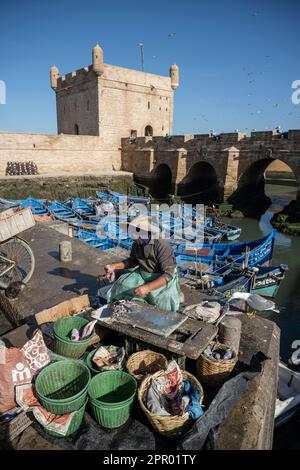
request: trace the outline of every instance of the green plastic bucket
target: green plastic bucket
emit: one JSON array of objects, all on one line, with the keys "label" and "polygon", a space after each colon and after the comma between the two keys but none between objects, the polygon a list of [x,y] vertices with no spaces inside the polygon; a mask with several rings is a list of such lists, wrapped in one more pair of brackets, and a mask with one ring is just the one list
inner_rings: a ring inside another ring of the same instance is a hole
[{"label": "green plastic bucket", "polygon": [[77,411],[75,411],[70,424],[67,432],[64,436],[54,431],[50,431],[44,427],[44,431],[51,436],[60,438],[69,436],[78,430],[82,422],[84,415],[85,409],[88,401],[88,397],[83,406]]},{"label": "green plastic bucket", "polygon": [[121,426],[128,420],[136,394],[137,384],[136,380],[130,375],[122,371],[108,371],[95,375],[92,379],[89,386],[88,391],[89,398],[92,411],[94,417],[99,424],[105,428],[116,428]]},{"label": "green plastic bucket", "polygon": [[91,336],[86,339],[78,341],[71,341],[70,336],[71,331],[75,328],[80,331],[90,322],[82,317],[64,317],[59,319],[55,322],[53,330],[55,339],[55,352],[60,355],[71,358],[76,359],[80,358],[83,355],[90,344],[91,339],[95,333],[94,329]]},{"label": "green plastic bucket", "polygon": [[35,382],[35,388],[40,402],[48,411],[58,415],[64,414],[79,410],[85,402],[87,394],[87,390],[90,382],[90,373],[88,368],[80,362],[68,360],[63,360],[51,364],[43,369],[38,375]]}]

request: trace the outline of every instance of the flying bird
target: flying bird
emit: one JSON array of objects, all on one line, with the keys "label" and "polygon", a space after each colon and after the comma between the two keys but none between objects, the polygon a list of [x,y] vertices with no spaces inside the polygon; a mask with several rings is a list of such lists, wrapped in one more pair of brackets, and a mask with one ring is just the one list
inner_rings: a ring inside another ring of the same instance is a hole
[{"label": "flying bird", "polygon": [[177,34],[175,32],[174,33],[170,33],[169,32],[168,37],[173,37]]}]

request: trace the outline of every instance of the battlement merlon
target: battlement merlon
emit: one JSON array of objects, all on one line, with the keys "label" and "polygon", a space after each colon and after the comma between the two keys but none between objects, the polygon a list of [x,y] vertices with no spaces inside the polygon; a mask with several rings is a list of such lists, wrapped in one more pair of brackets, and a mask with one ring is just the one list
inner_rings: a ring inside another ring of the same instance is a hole
[{"label": "battlement merlon", "polygon": [[130,147],[135,148],[145,145],[150,148],[158,145],[169,146],[171,147],[185,144],[192,145],[196,144],[211,145],[216,145],[223,146],[223,144],[234,143],[243,145],[268,144],[271,142],[274,145],[281,145],[285,143],[291,142],[299,145],[300,141],[300,129],[293,129],[283,133],[281,133],[277,130],[263,131],[252,131],[249,136],[242,132],[228,133],[222,133],[218,135],[214,135],[210,133],[203,134],[171,135],[168,138],[163,136],[157,136],[137,137],[136,139],[132,140],[127,137],[121,138],[122,148]]},{"label": "battlement merlon", "polygon": [[110,82],[123,84],[125,88],[131,85],[136,86],[140,86],[146,88],[150,88],[151,91],[159,93],[162,92],[169,92],[176,89],[179,84],[178,74],[175,79],[173,76],[163,76],[141,71],[121,67],[108,64],[103,64],[103,73],[97,74],[94,70],[93,64],[62,76],[60,76],[57,68],[52,67],[50,72],[51,82],[51,86],[55,92],[57,92],[98,78],[102,82],[106,83]]}]

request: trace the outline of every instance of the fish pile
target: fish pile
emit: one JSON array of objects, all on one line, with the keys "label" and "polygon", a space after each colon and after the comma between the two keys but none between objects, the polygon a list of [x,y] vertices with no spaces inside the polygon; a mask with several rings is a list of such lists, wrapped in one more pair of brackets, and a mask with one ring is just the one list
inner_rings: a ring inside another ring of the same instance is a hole
[{"label": "fish pile", "polygon": [[125,350],[123,347],[119,347],[112,345],[107,347],[100,346],[94,355],[92,361],[99,369],[103,371],[112,370],[117,370],[122,368],[125,356]]},{"label": "fish pile", "polygon": [[121,320],[124,316],[125,314],[129,313],[130,309],[130,301],[123,300],[121,301],[116,301],[111,303],[112,315],[112,319],[115,321]]},{"label": "fish pile", "polygon": [[225,361],[234,358],[235,354],[233,350],[229,348],[224,349],[217,346],[208,346],[203,352],[204,355],[208,358],[212,360],[221,361]]},{"label": "fish pile", "polygon": [[221,304],[217,302],[213,301],[204,301],[199,304],[196,304],[188,306],[183,310],[183,314],[189,317],[194,319],[201,320],[208,323],[213,323],[219,318],[221,311]]},{"label": "fish pile", "polygon": [[161,371],[155,378],[152,378],[145,398],[145,403],[148,409],[153,413],[160,416],[181,416],[187,411],[192,419],[197,419],[203,415],[203,410],[200,402],[201,390],[195,387],[190,380],[184,380],[180,369],[175,361],[171,361],[165,371]]},{"label": "fish pile", "polygon": [[94,320],[90,322],[83,328],[83,330],[81,334],[80,333],[76,328],[73,328],[70,334],[70,339],[73,341],[81,341],[86,339],[91,336],[92,333],[95,325],[97,322],[97,320]]}]

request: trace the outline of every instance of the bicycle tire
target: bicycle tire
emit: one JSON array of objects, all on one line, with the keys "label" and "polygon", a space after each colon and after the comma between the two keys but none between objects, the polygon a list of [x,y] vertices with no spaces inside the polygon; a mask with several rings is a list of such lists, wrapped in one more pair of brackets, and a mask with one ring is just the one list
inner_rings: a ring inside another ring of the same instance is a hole
[{"label": "bicycle tire", "polygon": [[[16,262],[16,267],[15,267],[1,278],[0,279],[0,285],[3,287],[7,287],[12,282],[19,281],[25,284],[28,283],[31,278],[35,268],[35,259],[34,254],[31,248],[28,243],[24,240],[18,237],[14,237],[6,241],[0,245],[0,253],[4,254],[7,258],[11,259]],[[23,268],[20,257],[25,259],[26,254],[28,259],[28,269],[23,273],[22,269]]]}]

